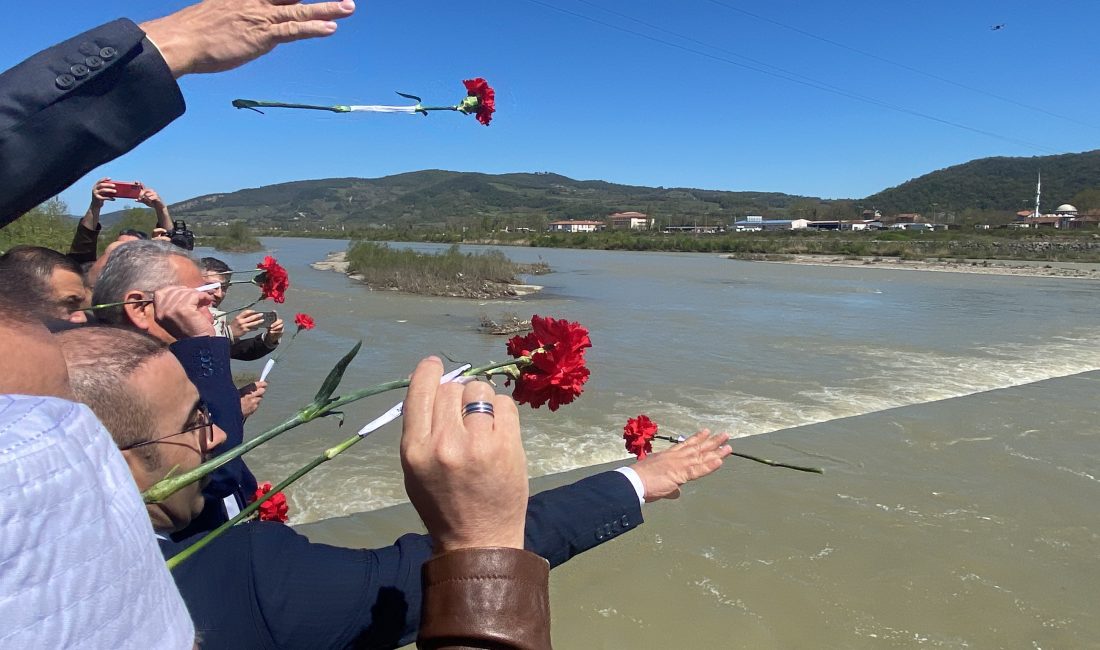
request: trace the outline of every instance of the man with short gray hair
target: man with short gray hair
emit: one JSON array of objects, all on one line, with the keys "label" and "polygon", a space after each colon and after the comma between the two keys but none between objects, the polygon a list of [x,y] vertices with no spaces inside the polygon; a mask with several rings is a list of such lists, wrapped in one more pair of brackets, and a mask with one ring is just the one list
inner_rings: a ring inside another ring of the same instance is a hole
[{"label": "man with short gray hair", "polygon": [[[135,240],[118,246],[111,254],[96,282],[92,300],[93,304],[131,303],[98,310],[97,315],[101,322],[137,328],[168,344],[187,337],[213,335],[213,327],[208,305],[180,305],[178,301],[164,302],[172,297],[179,298],[161,290],[172,287],[198,288],[206,283],[197,265],[185,251],[166,242],[158,241]],[[158,306],[160,311],[193,307],[206,315],[207,327],[196,321],[195,327],[185,331],[165,329],[164,323],[175,324],[177,319],[158,319]]]},{"label": "man with short gray hair", "polygon": [[[183,250],[167,242],[137,240],[122,244],[112,252],[98,279],[93,296],[93,304],[130,303],[97,311],[101,321],[141,331],[167,344],[197,388],[216,425],[226,432],[227,441],[222,448],[227,450],[243,443],[243,418],[240,397],[231,375],[228,338],[215,336],[210,307],[214,298],[208,293],[194,290],[208,283],[193,259]],[[206,508],[181,535],[191,535],[214,528],[235,515],[250,501],[257,487],[257,481],[242,459],[237,458],[215,471],[203,493],[206,499]]]}]

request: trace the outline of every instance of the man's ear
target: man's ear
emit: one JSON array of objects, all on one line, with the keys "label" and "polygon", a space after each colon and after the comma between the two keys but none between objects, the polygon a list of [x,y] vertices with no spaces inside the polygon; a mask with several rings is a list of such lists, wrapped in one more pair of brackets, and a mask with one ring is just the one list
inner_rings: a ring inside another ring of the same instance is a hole
[{"label": "man's ear", "polygon": [[[135,327],[147,332],[154,321],[153,314],[153,304],[149,301],[136,304],[129,304],[123,305],[123,309],[130,323]],[[127,302],[145,300],[146,296],[143,292],[135,290],[130,290],[124,295],[123,300]]]}]

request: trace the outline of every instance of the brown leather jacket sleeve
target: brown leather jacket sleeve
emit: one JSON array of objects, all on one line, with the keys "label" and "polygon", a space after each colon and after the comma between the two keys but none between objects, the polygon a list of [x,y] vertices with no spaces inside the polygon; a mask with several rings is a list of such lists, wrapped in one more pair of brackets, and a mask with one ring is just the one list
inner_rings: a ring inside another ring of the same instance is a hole
[{"label": "brown leather jacket sleeve", "polygon": [[422,568],[423,596],[421,623],[416,646],[423,650],[464,650],[473,648],[499,650],[547,650],[551,649],[549,610],[549,563],[542,557],[524,550],[509,548],[475,548],[445,553],[427,562]]}]

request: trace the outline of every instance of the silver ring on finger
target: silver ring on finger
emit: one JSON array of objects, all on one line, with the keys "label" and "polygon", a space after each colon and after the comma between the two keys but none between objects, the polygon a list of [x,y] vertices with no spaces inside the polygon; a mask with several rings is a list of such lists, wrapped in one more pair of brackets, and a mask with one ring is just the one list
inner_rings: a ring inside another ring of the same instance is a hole
[{"label": "silver ring on finger", "polygon": [[475,413],[482,413],[494,417],[494,408],[492,403],[487,401],[474,401],[464,405],[462,409],[462,418]]}]

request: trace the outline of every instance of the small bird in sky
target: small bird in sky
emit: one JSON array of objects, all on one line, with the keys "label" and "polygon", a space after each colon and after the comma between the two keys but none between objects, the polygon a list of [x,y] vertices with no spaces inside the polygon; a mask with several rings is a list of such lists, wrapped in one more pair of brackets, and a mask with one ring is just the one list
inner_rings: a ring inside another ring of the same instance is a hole
[{"label": "small bird in sky", "polygon": [[998,31],[1003,29],[1006,25],[1007,24],[999,24],[991,26],[991,30],[994,31]]}]

